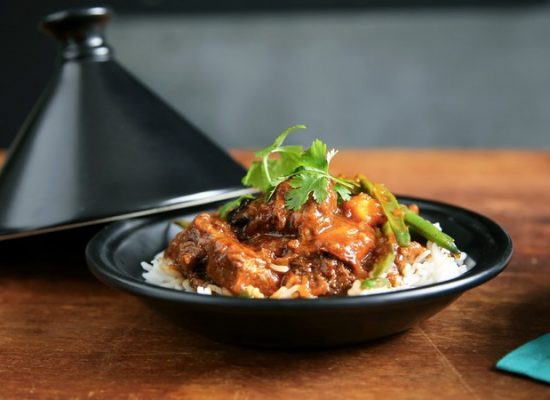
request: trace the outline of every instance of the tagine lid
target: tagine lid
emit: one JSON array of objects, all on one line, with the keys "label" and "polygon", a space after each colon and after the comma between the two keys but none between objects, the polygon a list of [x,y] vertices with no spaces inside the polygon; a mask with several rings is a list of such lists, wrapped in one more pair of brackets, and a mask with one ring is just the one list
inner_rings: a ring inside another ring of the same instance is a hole
[{"label": "tagine lid", "polygon": [[61,43],[61,58],[58,71],[19,132],[8,152],[8,156],[0,175],[0,240],[31,235],[131,217],[151,214],[223,200],[248,192],[240,183],[244,169],[195,127],[146,87],[114,60],[112,47],[106,43],[103,30],[112,16],[109,8],[95,7],[86,9],[68,10],[49,15],[42,22],[42,29]]}]

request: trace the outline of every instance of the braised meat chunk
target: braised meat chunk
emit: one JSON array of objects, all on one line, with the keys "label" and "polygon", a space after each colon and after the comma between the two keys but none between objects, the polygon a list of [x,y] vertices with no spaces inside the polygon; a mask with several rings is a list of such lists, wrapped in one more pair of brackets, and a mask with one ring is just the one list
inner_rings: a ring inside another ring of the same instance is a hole
[{"label": "braised meat chunk", "polygon": [[[363,194],[339,205],[335,191],[331,188],[325,201],[320,203],[310,199],[298,212],[285,208],[285,201],[290,185],[286,182],[280,185],[267,202],[263,196],[243,203],[224,220],[216,213],[200,213],[187,228],[176,236],[165,251],[165,255],[186,277],[199,276],[203,279],[228,289],[236,295],[245,294],[253,287],[266,297],[273,295],[282,286],[288,288],[294,287],[300,297],[310,297],[345,294],[355,279],[363,279],[368,277],[379,224],[385,221],[379,209],[369,203],[373,200]],[[357,218],[357,212],[367,213],[369,217]]]},{"label": "braised meat chunk", "polygon": [[184,276],[190,276],[198,269],[202,269],[213,282],[232,291],[237,294],[244,292],[248,285],[257,288],[266,295],[270,295],[278,288],[280,278],[275,272],[267,267],[269,261],[264,258],[261,253],[243,243],[239,242],[228,223],[211,213],[202,213],[197,216],[189,227],[180,233],[174,238],[165,252],[165,256],[173,262]]}]

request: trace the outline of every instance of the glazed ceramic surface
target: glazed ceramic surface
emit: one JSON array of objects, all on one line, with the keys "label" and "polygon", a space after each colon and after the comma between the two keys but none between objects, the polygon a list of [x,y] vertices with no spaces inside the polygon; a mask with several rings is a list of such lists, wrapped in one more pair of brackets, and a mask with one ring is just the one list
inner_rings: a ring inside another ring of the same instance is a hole
[{"label": "glazed ceramic surface", "polygon": [[199,130],[126,71],[113,57],[113,51],[104,39],[103,28],[110,18],[109,9],[95,8],[66,11],[50,15],[42,22],[43,29],[60,42],[60,62],[58,72],[28,118],[9,151],[8,158],[0,175],[0,239],[22,236],[134,216],[149,214],[211,202],[232,196],[244,190],[239,182],[245,171]]},{"label": "glazed ceramic surface", "polygon": [[432,316],[458,298],[462,293],[479,285],[494,277],[505,268],[512,254],[512,243],[506,232],[494,222],[476,213],[446,204],[414,198],[399,197],[400,202],[418,204],[424,217],[439,222],[445,231],[455,238],[460,249],[468,253],[469,258],[475,261],[475,266],[459,277],[448,281],[416,288],[364,296],[290,300],[252,299],[194,294],[158,287],[145,282],[142,276],[141,261],[148,261],[165,248],[170,239],[181,229],[172,221],[191,218],[200,208],[188,213],[177,213],[160,218],[145,218],[114,223],[97,234],[87,246],[86,254],[89,267],[95,276],[108,285],[128,292],[139,297],[168,320],[186,327],[218,341],[240,345],[279,348],[319,348],[353,344],[401,332]]}]

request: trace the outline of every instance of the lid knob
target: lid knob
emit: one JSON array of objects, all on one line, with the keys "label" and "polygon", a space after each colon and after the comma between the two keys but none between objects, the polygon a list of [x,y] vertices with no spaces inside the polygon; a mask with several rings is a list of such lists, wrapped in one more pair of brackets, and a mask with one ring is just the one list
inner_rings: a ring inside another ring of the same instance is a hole
[{"label": "lid knob", "polygon": [[73,9],[65,10],[54,13],[47,16],[43,19],[40,25],[42,30],[59,41],[62,45],[62,55],[64,60],[91,59],[95,61],[103,61],[109,59],[112,52],[112,50],[105,40],[104,33],[104,28],[112,17],[112,13],[110,9],[103,7],[90,7],[92,8]]}]

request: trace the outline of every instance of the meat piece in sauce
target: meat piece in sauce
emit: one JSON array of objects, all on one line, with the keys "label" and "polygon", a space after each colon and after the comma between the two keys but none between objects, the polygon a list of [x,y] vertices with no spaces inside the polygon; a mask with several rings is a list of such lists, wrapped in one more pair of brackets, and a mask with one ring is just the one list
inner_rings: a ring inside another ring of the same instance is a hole
[{"label": "meat piece in sauce", "polygon": [[342,262],[331,257],[317,256],[310,259],[298,257],[293,260],[290,271],[284,275],[282,282],[284,286],[291,287],[295,285],[299,285],[298,292],[301,297],[307,297],[329,295],[344,295],[356,278],[352,271]]},{"label": "meat piece in sauce", "polygon": [[288,287],[298,285],[300,297],[307,297],[345,294],[355,279],[364,279],[368,276],[379,231],[379,226],[386,220],[378,203],[363,193],[338,206],[336,192],[330,189],[328,198],[320,204],[311,199],[298,211],[288,210],[285,206],[285,196],[290,187],[289,182],[280,184],[270,200],[266,202],[263,198],[247,202],[229,215],[227,223],[214,213],[201,213],[187,229],[179,234],[170,244],[165,254],[180,270],[184,276],[189,276],[203,268],[208,278],[216,284],[239,294],[248,286],[256,287],[266,296],[270,296],[282,285]]},{"label": "meat piece in sauce", "polygon": [[166,250],[164,255],[174,262],[184,276],[188,276],[197,268],[203,267],[207,276],[215,283],[238,294],[244,292],[247,286],[254,286],[267,296],[278,290],[280,278],[274,271],[267,267],[267,261],[257,252],[248,246],[239,242],[228,223],[209,213],[203,213],[198,215],[187,229],[179,233]]},{"label": "meat piece in sauce", "polygon": [[[320,204],[311,200],[307,202],[301,210],[293,212],[285,209],[285,195],[290,187],[286,181],[278,187],[271,201],[265,202],[260,199],[252,202],[245,208],[234,213],[230,218],[239,233],[239,238],[244,241],[255,242],[258,247],[262,245],[262,236],[271,239],[275,236],[296,238],[300,244],[293,251],[296,255],[329,254],[349,265],[359,277],[367,276],[367,271],[363,268],[362,261],[374,245],[375,233],[368,220],[359,221],[347,217],[338,206],[335,190],[330,190],[327,200]],[[376,222],[383,220],[377,217]],[[354,203],[352,200],[345,203]],[[376,211],[382,215],[381,210]]]}]

